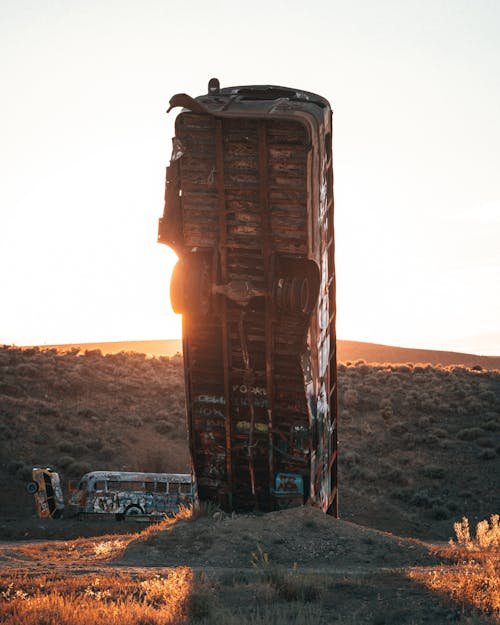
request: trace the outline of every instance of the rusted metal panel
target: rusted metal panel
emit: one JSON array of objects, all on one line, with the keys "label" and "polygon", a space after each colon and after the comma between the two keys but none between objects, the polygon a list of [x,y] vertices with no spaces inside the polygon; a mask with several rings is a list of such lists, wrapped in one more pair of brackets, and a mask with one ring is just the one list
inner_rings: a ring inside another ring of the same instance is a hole
[{"label": "rusted metal panel", "polygon": [[337,515],[337,432],[334,245],[333,238],[333,180],[331,150],[331,110],[328,101],[314,94],[281,87],[264,86],[220,88],[215,78],[209,84],[209,94],[194,99],[182,93],[172,97],[171,107],[184,106],[176,120],[172,160],[167,172],[165,212],[160,220],[159,241],[170,245],[180,257],[172,278],[171,293],[174,310],[183,314],[183,338],[190,449],[200,498],[212,500],[229,510],[260,509],[271,510],[309,501]]}]

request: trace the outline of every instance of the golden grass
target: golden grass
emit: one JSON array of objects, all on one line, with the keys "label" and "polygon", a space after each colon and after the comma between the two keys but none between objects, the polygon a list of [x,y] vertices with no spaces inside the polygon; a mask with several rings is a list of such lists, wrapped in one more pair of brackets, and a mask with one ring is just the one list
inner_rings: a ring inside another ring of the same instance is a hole
[{"label": "golden grass", "polygon": [[454,560],[457,564],[430,571],[413,571],[409,574],[411,578],[424,584],[429,588],[449,596],[455,601],[463,606],[472,606],[500,621],[500,536],[499,515],[491,515],[489,523],[487,519],[477,524],[475,537],[471,537],[468,520],[465,516],[462,521],[454,524],[456,541],[450,541],[450,547],[440,550],[441,554]]},{"label": "golden grass", "polygon": [[151,574],[140,579],[136,576],[128,574],[63,576],[33,576],[25,575],[0,577],[0,622],[15,625],[172,625],[185,622],[188,614],[193,575],[190,567],[180,567],[157,574]]},{"label": "golden grass", "polygon": [[[192,596],[193,574],[189,567],[178,567],[157,573],[125,574],[107,573],[104,568],[99,574],[77,574],[63,573],[50,576],[46,574],[6,573],[0,574],[0,623],[15,625],[172,625],[185,623],[193,606]],[[145,540],[180,521],[190,520],[195,512],[190,508],[182,508],[175,517],[167,517],[160,523],[151,525],[141,532],[117,536],[112,535],[61,542],[52,542],[13,546],[10,551],[19,559],[39,563],[56,570],[60,564],[65,567],[104,564],[120,556],[128,545],[134,540]]]}]

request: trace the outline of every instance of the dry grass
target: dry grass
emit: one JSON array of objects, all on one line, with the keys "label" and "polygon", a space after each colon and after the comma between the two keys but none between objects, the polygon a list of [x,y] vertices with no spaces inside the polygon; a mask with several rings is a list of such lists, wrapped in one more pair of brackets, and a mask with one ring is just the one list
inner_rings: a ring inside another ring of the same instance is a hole
[{"label": "dry grass", "polygon": [[[500,547],[500,535],[499,514],[490,516],[490,521],[484,520],[478,523],[476,527],[476,535],[474,539],[470,535],[469,523],[467,518],[463,517],[462,521],[454,524],[454,528],[457,540],[457,546],[462,547],[470,551],[485,550],[489,550]],[[456,545],[452,539],[449,543],[452,547]]]},{"label": "dry grass", "polygon": [[462,521],[454,524],[456,542],[450,540],[450,546],[441,551],[442,555],[452,558],[458,563],[454,566],[450,566],[431,571],[415,571],[410,573],[410,577],[424,584],[432,590],[448,595],[455,601],[464,607],[471,606],[493,617],[496,621],[500,622],[500,536],[499,515],[492,515],[489,522],[485,520],[477,524],[475,537],[470,537],[469,521],[465,516]]},{"label": "dry grass", "polygon": [[181,567],[140,578],[128,574],[64,576],[42,576],[32,577],[27,575],[0,577],[0,622],[12,625],[138,625],[173,625],[186,622],[189,610],[189,601],[193,580],[193,573],[189,567]]}]

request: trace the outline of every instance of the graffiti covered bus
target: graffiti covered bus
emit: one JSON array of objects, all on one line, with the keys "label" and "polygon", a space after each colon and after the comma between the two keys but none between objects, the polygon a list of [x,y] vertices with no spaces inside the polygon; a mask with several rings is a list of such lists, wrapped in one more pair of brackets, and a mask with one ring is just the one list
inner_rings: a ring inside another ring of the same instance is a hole
[{"label": "graffiti covered bus", "polygon": [[159,223],[158,241],[171,247],[179,257],[171,279],[171,300],[174,311],[183,315],[183,349],[190,450],[200,500],[212,500],[226,510],[273,510],[310,502],[333,515],[338,513],[337,478],[337,410],[332,141],[332,111],[328,100],[311,92],[272,85],[256,85],[221,88],[217,79],[210,79],[207,94],[194,98],[182,93],[170,99],[170,108],[183,107],[176,119],[171,160],[166,173],[165,208]]},{"label": "graffiti covered bus", "polygon": [[80,514],[113,514],[118,519],[128,516],[141,515],[159,515],[174,514],[183,506],[187,507],[193,504],[194,496],[193,482],[190,474],[117,472],[115,471],[93,471],[82,476],[76,490],[71,493],[70,503]]}]

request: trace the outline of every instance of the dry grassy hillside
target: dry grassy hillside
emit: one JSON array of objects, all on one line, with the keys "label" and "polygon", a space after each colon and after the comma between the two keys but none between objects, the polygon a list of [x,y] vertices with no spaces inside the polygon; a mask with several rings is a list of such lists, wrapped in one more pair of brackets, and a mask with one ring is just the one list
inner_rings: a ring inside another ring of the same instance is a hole
[{"label": "dry grassy hillside", "polygon": [[[500,371],[471,370],[461,366],[437,367],[429,365],[368,365],[360,361],[339,366],[339,379],[341,419],[340,440],[341,515],[346,519],[399,534],[433,538],[448,538],[453,521],[467,515],[472,523],[498,511],[498,484],[500,480]],[[103,354],[98,351],[60,353],[56,350],[4,348],[0,349],[0,504],[2,516],[32,516],[33,503],[22,487],[34,464],[53,465],[66,477],[77,477],[91,469],[187,471],[189,465],[185,429],[182,365],[181,356],[150,358],[138,353]]]},{"label": "dry grassy hillside", "polygon": [[[500,356],[485,356],[455,352],[419,349],[392,346],[355,341],[337,340],[337,354],[339,362],[354,361],[362,359],[369,363],[405,363],[409,362],[418,363],[428,363],[436,365],[463,365],[471,368],[476,366],[492,370],[500,369]],[[171,356],[182,351],[182,342],[179,338],[172,340],[159,340],[87,343],[45,346],[45,349],[55,348],[59,351],[68,351],[76,348],[81,351],[100,349],[105,354],[113,354],[125,351],[143,352],[149,356]]]}]

